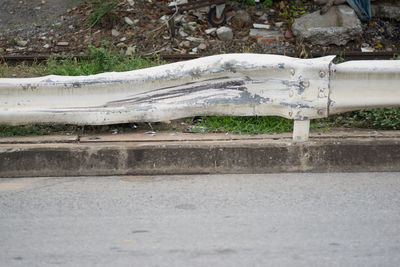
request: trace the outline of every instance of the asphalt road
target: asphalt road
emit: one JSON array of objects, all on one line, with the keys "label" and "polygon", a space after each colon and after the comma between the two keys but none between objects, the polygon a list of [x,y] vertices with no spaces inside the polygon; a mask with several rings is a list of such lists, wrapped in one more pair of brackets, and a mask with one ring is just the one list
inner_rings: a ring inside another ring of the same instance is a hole
[{"label": "asphalt road", "polygon": [[0,179],[0,266],[7,266],[237,266],[400,266],[400,173],[353,173],[349,174],[298,174],[179,176],[123,177],[91,177]]}]

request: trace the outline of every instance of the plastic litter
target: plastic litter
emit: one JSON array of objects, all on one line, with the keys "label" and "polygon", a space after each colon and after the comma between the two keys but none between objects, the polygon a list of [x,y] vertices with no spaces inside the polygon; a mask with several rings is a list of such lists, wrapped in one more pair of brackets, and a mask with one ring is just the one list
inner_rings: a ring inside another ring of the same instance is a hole
[{"label": "plastic litter", "polygon": [[346,0],[349,5],[353,8],[360,19],[361,21],[365,22],[370,20],[371,18],[371,7],[370,0]]}]

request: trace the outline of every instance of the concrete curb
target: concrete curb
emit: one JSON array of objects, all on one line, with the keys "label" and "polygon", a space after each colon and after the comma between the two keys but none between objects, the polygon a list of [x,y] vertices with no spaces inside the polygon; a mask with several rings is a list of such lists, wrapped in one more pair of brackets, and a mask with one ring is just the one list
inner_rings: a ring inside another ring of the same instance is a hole
[{"label": "concrete curb", "polygon": [[138,175],[184,174],[237,173],[317,172],[400,171],[400,138],[390,135],[378,137],[318,138],[314,137],[307,143],[294,143],[287,139],[271,138],[259,139],[251,138],[234,140],[230,139],[211,141],[206,137],[204,141],[194,140],[165,141],[160,140],[148,141],[89,142],[41,143],[0,143],[0,177],[69,176]]}]

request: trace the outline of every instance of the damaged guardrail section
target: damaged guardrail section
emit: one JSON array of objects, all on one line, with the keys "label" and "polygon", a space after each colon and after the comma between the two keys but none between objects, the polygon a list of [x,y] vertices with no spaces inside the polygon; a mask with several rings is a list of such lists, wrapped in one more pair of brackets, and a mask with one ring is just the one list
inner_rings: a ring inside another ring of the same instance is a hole
[{"label": "damaged guardrail section", "polygon": [[330,114],[366,108],[400,106],[400,61],[354,61],[336,65],[332,63],[334,56],[311,59],[300,59],[274,55],[248,54],[224,54],[133,71],[116,73],[106,73],[88,76],[50,76],[20,79],[14,78],[0,79],[0,123],[12,125],[43,123],[61,123],[87,125],[101,125],[145,121],[149,122],[168,120],[200,115],[269,116],[280,116],[295,120],[293,138],[298,141],[305,141],[308,137],[310,119],[326,117]]}]

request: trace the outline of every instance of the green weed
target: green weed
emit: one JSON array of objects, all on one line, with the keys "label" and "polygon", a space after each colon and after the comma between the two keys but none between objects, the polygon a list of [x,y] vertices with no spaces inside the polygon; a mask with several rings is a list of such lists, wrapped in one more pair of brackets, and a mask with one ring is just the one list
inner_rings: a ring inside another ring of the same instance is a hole
[{"label": "green weed", "polygon": [[[236,0],[244,6],[254,6],[256,5],[256,1],[254,0]],[[272,6],[273,2],[273,0],[264,0],[264,2],[262,2],[261,7],[263,8],[267,8]]]},{"label": "green weed", "polygon": [[118,1],[114,0],[91,0],[90,3],[92,6],[93,12],[89,15],[88,20],[90,27],[92,27],[99,24],[102,19],[107,16],[110,16],[112,20],[113,14],[111,13],[118,5]]},{"label": "green weed", "polygon": [[89,45],[85,60],[78,60],[72,57],[67,57],[64,59],[59,60],[51,59],[47,62],[46,67],[40,74],[45,75],[54,74],[58,75],[75,76],[96,74],[105,72],[118,71],[116,72],[126,71],[150,67],[162,64],[163,63],[159,58],[153,59],[144,58],[132,56],[130,57],[126,57],[123,51],[113,51],[107,43],[104,43],[102,47],[98,48]]},{"label": "green weed", "polygon": [[262,3],[261,7],[262,5],[262,8],[268,8],[272,6],[273,2],[273,0],[266,0]]},{"label": "green weed", "polygon": [[256,4],[255,0],[236,0],[244,6],[255,6]]},{"label": "green weed", "polygon": [[333,126],[353,127],[362,128],[371,128],[379,130],[400,130],[400,108],[379,108],[377,109],[363,110],[355,112],[351,112],[333,116],[326,120],[331,122]]},{"label": "green weed", "polygon": [[269,117],[262,117],[254,116],[248,117],[226,116],[209,116],[203,118],[201,122],[197,123],[197,125],[203,127],[208,132],[229,132],[241,134],[253,134],[274,133],[278,133],[283,132],[292,131],[293,127],[293,121],[284,118],[271,116]]},{"label": "green weed", "polygon": [[299,6],[297,2],[295,0],[291,0],[289,4],[286,5],[281,8],[281,14],[288,22],[293,23],[296,18],[302,15],[306,12],[304,8]]}]

